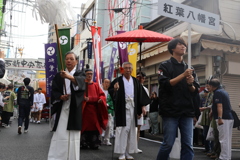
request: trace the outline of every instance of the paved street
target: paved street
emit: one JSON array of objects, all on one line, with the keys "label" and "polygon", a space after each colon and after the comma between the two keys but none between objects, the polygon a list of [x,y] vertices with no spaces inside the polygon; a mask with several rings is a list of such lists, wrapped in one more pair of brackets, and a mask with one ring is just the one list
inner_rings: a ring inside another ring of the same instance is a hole
[{"label": "paved street", "polygon": [[[50,131],[48,123],[44,121],[40,124],[30,124],[28,133],[24,133],[20,135],[17,134],[17,120],[13,120],[11,127],[7,129],[2,127],[1,126],[0,139],[0,160],[47,160],[47,156],[51,138],[52,134]],[[147,135],[145,136],[149,138],[142,138],[139,143],[139,148],[143,150],[143,153],[139,154],[133,154],[135,160],[155,160],[160,145],[159,141],[159,137],[151,137],[151,140]],[[101,146],[99,150],[81,150],[81,160],[112,160],[112,146]],[[211,160],[201,152],[203,148],[196,148],[195,151],[195,156],[194,160]],[[237,151],[233,151],[233,156],[232,160],[240,160],[240,150]],[[113,154],[113,160],[117,160],[118,154]]]}]

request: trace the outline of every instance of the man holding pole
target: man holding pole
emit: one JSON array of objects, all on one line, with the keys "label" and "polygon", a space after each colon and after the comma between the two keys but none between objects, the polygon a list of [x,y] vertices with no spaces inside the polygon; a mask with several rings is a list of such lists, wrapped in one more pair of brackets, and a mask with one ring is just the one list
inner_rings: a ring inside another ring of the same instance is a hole
[{"label": "man holding pole", "polygon": [[177,38],[170,41],[168,45],[168,49],[172,56],[170,59],[161,63],[159,69],[159,81],[160,89],[159,87],[160,107],[160,114],[163,120],[163,130],[164,136],[163,143],[160,148],[157,158],[157,160],[168,160],[173,145],[179,128],[181,133],[181,160],[192,160],[194,156],[193,147],[193,123],[195,115],[195,107],[193,103],[194,98],[198,93],[199,84],[198,83],[198,79],[192,67],[188,69],[188,65],[183,61],[183,56],[186,51],[186,45],[182,39]]},{"label": "man holding pole", "polygon": [[85,74],[77,69],[76,71],[76,66],[78,62],[77,56],[72,52],[67,52],[65,58],[66,70],[61,70],[63,71],[57,73],[54,78],[52,84],[51,103],[52,101],[51,113],[52,115],[56,113],[56,117],[53,129],[54,133],[52,138],[48,155],[48,160],[64,160],[68,159],[70,160],[74,159],[79,160],[80,158],[80,133],[82,125],[82,103],[84,98],[85,84]]}]

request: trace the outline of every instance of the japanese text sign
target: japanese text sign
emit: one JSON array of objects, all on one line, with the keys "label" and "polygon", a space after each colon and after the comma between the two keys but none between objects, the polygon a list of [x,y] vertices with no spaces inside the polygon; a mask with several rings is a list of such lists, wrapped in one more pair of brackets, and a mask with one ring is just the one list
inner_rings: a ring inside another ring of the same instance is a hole
[{"label": "japanese text sign", "polygon": [[6,58],[5,61],[5,67],[8,69],[17,69],[26,70],[24,69],[29,70],[27,69],[32,70],[45,70],[45,63],[44,59],[33,59],[17,58]]},{"label": "japanese text sign", "polygon": [[159,0],[158,3],[158,11],[159,15],[160,15],[176,19],[187,22],[205,27],[216,30],[219,30],[219,15],[215,14],[202,10],[185,5],[178,3],[173,2],[168,0]]},{"label": "japanese text sign", "polygon": [[51,43],[49,44],[45,44],[45,61],[46,67],[45,65],[46,69],[46,91],[47,97],[49,97],[51,96],[51,92],[52,84],[53,79],[57,73],[58,69],[57,71],[57,43]]}]

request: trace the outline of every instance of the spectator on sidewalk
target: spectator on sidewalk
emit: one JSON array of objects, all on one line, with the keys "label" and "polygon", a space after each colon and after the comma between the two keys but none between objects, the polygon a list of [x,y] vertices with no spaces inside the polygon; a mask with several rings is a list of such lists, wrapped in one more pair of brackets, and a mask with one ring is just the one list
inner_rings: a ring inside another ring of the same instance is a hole
[{"label": "spectator on sidewalk", "polygon": [[218,79],[215,78],[209,81],[209,90],[214,92],[212,110],[213,117],[215,120],[217,124],[217,128],[219,132],[219,140],[221,147],[221,152],[219,158],[221,160],[231,160],[231,156],[232,138],[233,118],[231,111],[232,109],[228,93],[221,87],[220,82]]},{"label": "spectator on sidewalk", "polygon": [[201,106],[200,111],[202,112],[202,116],[201,123],[200,123],[203,127],[203,139],[205,150],[203,150],[203,152],[208,154],[209,155],[208,153],[211,153],[213,149],[213,142],[206,140],[207,135],[209,128],[211,120],[210,119],[210,113],[212,106],[212,104],[213,92],[209,92],[209,85],[207,80],[206,84],[206,88],[204,90],[204,94],[205,102],[201,104],[203,104],[203,106]]},{"label": "spectator on sidewalk", "polygon": [[13,91],[13,85],[11,84],[9,85],[8,85],[7,89],[4,93],[4,106],[2,116],[2,123],[3,123],[6,125],[3,127],[8,128],[11,126],[9,125],[10,117],[14,116],[13,115],[14,107],[14,100],[16,100],[16,95]]},{"label": "spectator on sidewalk", "polygon": [[17,93],[17,103],[19,107],[18,127],[18,134],[21,134],[22,132],[21,130],[23,122],[24,122],[24,132],[26,133],[28,132],[29,120],[30,111],[33,104],[33,97],[34,91],[33,87],[29,86],[31,80],[29,79],[31,78],[24,78],[23,83],[24,81],[24,85],[19,87]]},{"label": "spectator on sidewalk", "polygon": [[159,104],[159,100],[157,96],[157,93],[156,92],[152,92],[151,95],[151,99],[150,108],[149,115],[151,123],[151,134],[155,135],[159,134],[158,118]]}]

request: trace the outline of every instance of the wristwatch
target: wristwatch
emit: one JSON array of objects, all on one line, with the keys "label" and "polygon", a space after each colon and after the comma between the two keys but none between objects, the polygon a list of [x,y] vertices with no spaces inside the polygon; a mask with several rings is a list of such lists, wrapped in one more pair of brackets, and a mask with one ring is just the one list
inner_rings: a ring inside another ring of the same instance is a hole
[{"label": "wristwatch", "polygon": [[222,117],[218,117],[218,119],[222,119]]}]

